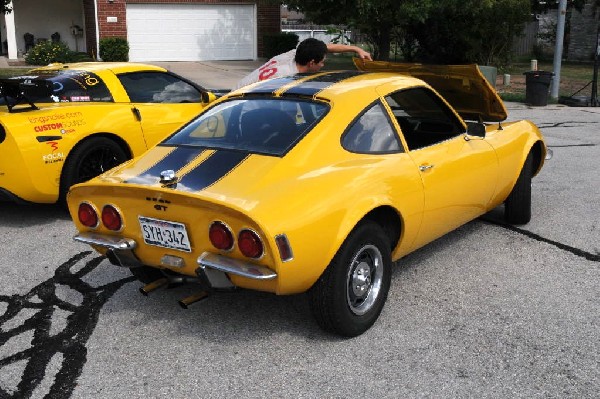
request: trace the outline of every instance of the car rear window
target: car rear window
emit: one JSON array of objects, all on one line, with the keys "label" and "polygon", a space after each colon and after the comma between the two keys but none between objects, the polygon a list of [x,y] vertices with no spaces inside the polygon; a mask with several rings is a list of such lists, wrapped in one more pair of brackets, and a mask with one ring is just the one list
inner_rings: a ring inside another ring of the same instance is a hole
[{"label": "car rear window", "polygon": [[196,146],[219,149],[236,149],[256,153],[279,156],[283,155],[299,141],[329,111],[328,103],[299,99],[245,98],[231,100],[217,104],[202,114],[161,144],[166,145],[175,145]]},{"label": "car rear window", "polygon": [[63,71],[50,71],[46,72],[40,71],[36,71],[34,76],[22,76],[16,77],[13,79],[26,81],[28,79],[43,79],[52,82],[53,88],[52,94],[48,96],[29,96],[28,99],[35,103],[62,102],[112,102],[113,98],[107,87],[100,77],[93,73],[79,70],[67,70]]}]

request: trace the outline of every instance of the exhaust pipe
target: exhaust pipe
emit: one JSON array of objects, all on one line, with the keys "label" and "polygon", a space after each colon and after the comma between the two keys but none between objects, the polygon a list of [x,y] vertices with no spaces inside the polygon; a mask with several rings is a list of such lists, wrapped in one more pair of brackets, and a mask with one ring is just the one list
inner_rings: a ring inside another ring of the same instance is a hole
[{"label": "exhaust pipe", "polygon": [[166,278],[161,278],[153,282],[147,284],[140,288],[139,289],[140,293],[144,295],[144,296],[148,296],[149,293],[167,284],[169,280],[165,277]]},{"label": "exhaust pipe", "polygon": [[179,305],[184,309],[188,309],[189,305],[207,298],[209,294],[205,291],[201,291],[200,293],[194,294],[182,299],[182,300],[178,301]]}]

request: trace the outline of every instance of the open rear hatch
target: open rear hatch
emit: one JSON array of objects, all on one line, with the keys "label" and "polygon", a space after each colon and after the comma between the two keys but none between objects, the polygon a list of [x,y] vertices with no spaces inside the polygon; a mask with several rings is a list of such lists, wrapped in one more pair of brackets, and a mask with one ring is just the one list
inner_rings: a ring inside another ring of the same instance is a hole
[{"label": "open rear hatch", "polygon": [[464,120],[487,122],[499,122],[507,119],[507,112],[502,101],[495,90],[489,83],[475,64],[467,65],[429,65],[413,63],[401,63],[381,61],[371,61],[354,58],[355,65],[360,71],[377,72],[394,72],[415,77],[424,81],[431,86],[446,99]]}]

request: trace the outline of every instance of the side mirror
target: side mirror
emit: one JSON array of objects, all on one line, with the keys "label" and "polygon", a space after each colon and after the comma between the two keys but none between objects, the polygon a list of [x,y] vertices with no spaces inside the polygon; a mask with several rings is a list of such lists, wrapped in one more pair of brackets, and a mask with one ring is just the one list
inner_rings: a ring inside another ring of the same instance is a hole
[{"label": "side mirror", "polygon": [[482,137],[480,138],[485,138],[486,134],[486,129],[484,123],[468,122],[467,125],[467,134],[471,136]]},{"label": "side mirror", "polygon": [[216,100],[218,98],[217,97],[214,93],[207,91],[203,91],[201,94],[201,99],[202,103],[206,105]]}]

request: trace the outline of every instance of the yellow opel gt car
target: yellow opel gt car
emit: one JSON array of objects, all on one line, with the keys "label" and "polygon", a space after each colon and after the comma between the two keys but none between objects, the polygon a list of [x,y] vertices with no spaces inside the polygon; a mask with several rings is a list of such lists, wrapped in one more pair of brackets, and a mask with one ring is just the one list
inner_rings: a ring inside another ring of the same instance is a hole
[{"label": "yellow opel gt car", "polygon": [[162,285],[181,281],[198,283],[200,292],[179,302],[184,307],[214,291],[242,288],[284,295],[308,292],[312,311],[321,328],[345,336],[357,336],[371,327],[380,314],[390,287],[392,262],[504,203],[508,223],[526,224],[531,218],[531,182],[542,166],[547,150],[541,133],[530,121],[502,123],[507,113],[501,101],[475,66],[430,70],[423,66],[401,72],[339,71],[274,79],[247,86],[219,99],[203,113],[148,152],[88,182],[72,187],[68,196],[69,209],[79,232],[74,240],[91,245],[117,266],[126,267],[145,284],[141,291],[147,293]]},{"label": "yellow opel gt car", "polygon": [[64,199],[69,186],[87,180],[147,150],[199,113],[214,96],[201,87],[160,67],[130,63],[80,63],[76,64],[56,64],[32,70],[25,76],[0,80],[0,148],[3,154],[0,160],[0,200],[51,203]]}]

